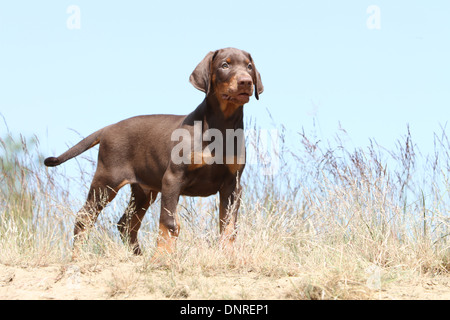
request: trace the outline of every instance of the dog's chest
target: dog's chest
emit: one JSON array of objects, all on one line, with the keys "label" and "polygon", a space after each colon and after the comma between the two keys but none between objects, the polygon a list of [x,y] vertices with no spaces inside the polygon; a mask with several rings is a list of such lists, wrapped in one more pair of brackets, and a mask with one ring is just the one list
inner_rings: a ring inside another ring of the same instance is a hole
[{"label": "dog's chest", "polygon": [[236,178],[238,174],[241,174],[244,168],[245,164],[225,163],[223,164],[207,164],[190,171],[186,174],[186,185],[182,193],[186,195],[195,196],[208,196],[217,193],[220,189],[225,181]]}]

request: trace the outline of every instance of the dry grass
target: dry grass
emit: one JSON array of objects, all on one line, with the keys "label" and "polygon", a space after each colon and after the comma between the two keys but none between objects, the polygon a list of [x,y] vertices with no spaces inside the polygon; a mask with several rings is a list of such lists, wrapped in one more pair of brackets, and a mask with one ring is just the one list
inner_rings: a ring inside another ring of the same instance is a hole
[{"label": "dry grass", "polygon": [[[450,267],[449,227],[450,185],[448,178],[450,166],[450,145],[444,129],[435,140],[435,153],[430,157],[421,156],[414,146],[409,130],[398,142],[396,150],[388,151],[373,142],[365,149],[352,150],[343,144],[345,133],[339,133],[334,144],[324,144],[301,132],[295,146],[287,146],[285,129],[280,128],[279,169],[276,175],[261,175],[264,165],[248,165],[244,174],[244,191],[239,220],[239,231],[234,252],[222,251],[218,244],[218,200],[214,197],[203,199],[184,198],[180,203],[181,232],[177,252],[171,257],[169,266],[152,265],[150,258],[154,250],[160,200],[149,209],[140,234],[140,241],[145,251],[143,257],[134,257],[120,241],[115,225],[125,209],[129,194],[122,191],[102,214],[95,228],[91,232],[81,259],[75,264],[70,261],[74,217],[83,199],[76,199],[75,193],[85,194],[93,169],[80,170],[82,179],[68,179],[63,167],[48,169],[41,164],[38,143],[6,138],[0,141],[1,180],[0,199],[0,290],[28,278],[28,271],[50,281],[33,283],[31,290],[7,297],[58,298],[249,299],[361,299],[382,298],[381,293],[400,284],[417,283],[418,279],[436,279],[443,288],[448,288],[448,274]],[[249,145],[259,145],[259,141],[248,141]]]}]

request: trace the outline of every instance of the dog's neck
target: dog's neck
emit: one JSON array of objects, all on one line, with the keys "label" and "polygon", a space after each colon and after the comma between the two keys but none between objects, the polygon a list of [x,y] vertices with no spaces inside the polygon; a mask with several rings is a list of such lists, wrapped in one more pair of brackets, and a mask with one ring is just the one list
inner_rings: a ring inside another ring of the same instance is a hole
[{"label": "dog's neck", "polygon": [[206,113],[211,115],[217,118],[218,117],[222,119],[226,122],[234,123],[242,121],[243,117],[243,105],[238,105],[228,101],[224,100],[219,100],[215,94],[208,94],[203,102],[205,105]]}]

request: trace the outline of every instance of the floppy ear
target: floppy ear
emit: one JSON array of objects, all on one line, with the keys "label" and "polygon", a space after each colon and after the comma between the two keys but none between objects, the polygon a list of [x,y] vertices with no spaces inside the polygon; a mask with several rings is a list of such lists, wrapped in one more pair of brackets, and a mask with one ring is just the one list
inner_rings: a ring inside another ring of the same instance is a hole
[{"label": "floppy ear", "polygon": [[258,101],[259,99],[259,94],[260,94],[264,91],[264,87],[261,80],[261,76],[259,72],[258,72],[255,67],[256,80],[255,81],[255,96]]},{"label": "floppy ear", "polygon": [[259,72],[257,70],[253,60],[250,54],[249,54],[251,62],[252,62],[254,70],[255,76],[253,80],[255,88],[255,96],[258,101],[259,99],[259,94],[260,94],[264,91],[264,87],[261,80],[261,76]]},{"label": "floppy ear", "polygon": [[213,58],[217,51],[210,51],[205,57],[197,66],[194,70],[190,76],[189,80],[192,85],[199,90],[204,92],[207,94],[209,93],[211,80],[211,70]]}]

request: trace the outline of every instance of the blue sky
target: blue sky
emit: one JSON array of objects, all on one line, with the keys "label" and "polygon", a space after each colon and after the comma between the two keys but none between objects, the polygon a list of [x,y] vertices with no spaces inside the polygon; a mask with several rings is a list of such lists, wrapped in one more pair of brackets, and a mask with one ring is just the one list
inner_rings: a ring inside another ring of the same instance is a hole
[{"label": "blue sky", "polygon": [[[266,89],[257,102],[254,98],[245,108],[245,117],[254,119],[261,127],[272,128],[268,110],[277,124],[282,124],[288,129],[295,144],[295,133],[303,128],[308,132],[316,122],[321,140],[332,139],[340,126],[348,132],[349,143],[354,146],[367,146],[371,137],[389,149],[406,131],[406,125],[410,125],[413,138],[424,152],[432,151],[433,134],[447,123],[450,113],[450,1],[361,0],[347,1],[184,1],[124,1],[51,0],[45,1],[1,1],[0,6],[0,111],[12,133],[28,135],[37,134],[44,155],[58,155],[85,136],[107,125],[135,115],[158,113],[188,114],[201,102],[204,94],[190,85],[187,78],[208,51],[231,46],[251,52]],[[74,16],[66,10],[73,4],[80,10],[80,29],[69,29],[66,21]],[[379,29],[369,29],[366,22],[373,15],[366,11],[373,4],[379,9]],[[6,134],[5,123],[0,119],[0,137]]]}]

